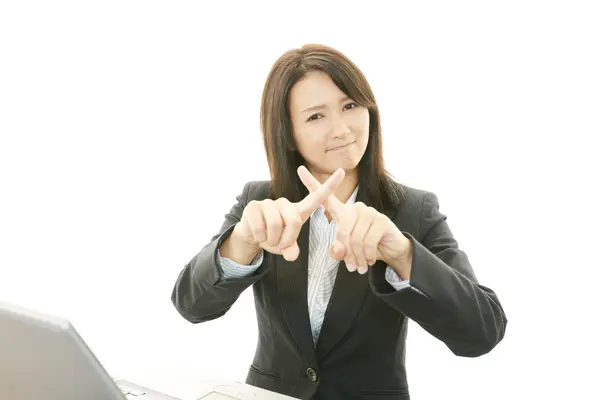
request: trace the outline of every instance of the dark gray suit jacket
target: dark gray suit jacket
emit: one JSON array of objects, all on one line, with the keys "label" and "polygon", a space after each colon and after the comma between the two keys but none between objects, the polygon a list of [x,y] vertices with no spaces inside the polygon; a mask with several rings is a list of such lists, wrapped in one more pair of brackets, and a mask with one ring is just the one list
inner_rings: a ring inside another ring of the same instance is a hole
[{"label": "dark gray suit jacket", "polygon": [[[177,279],[172,294],[172,302],[183,317],[193,323],[209,321],[224,315],[246,288],[253,286],[258,326],[258,342],[254,359],[249,369],[247,383],[303,399],[410,399],[405,368],[405,344],[408,319],[413,320],[445,344],[456,355],[475,358],[492,350],[504,337],[507,320],[497,296],[492,290],[479,284],[466,254],[460,248],[439,208],[436,194],[400,185],[405,192],[405,200],[400,206],[382,210],[413,243],[413,261],[410,281],[412,288],[395,291],[385,279],[385,264],[379,260],[365,275],[348,272],[342,260],[317,344],[313,344],[307,304],[307,279],[309,222],[305,223],[298,238],[300,256],[295,262],[288,262],[280,256],[266,253],[260,268],[250,277],[232,280],[222,280],[217,254],[218,249],[240,219],[244,208],[252,200],[262,200],[270,196],[269,181],[248,182],[225,220],[219,232],[183,269]],[[359,188],[357,199],[368,205]]]}]

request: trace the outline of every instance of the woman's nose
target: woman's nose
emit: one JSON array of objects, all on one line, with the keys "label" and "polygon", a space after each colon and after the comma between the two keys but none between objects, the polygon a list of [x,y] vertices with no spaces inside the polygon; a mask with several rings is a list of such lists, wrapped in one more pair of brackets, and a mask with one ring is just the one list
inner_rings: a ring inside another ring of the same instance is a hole
[{"label": "woman's nose", "polygon": [[333,118],[333,124],[332,128],[333,132],[332,131],[334,139],[335,138],[342,138],[346,136],[350,133],[350,130],[348,124],[346,124],[343,117],[338,115],[335,115],[331,118]]}]

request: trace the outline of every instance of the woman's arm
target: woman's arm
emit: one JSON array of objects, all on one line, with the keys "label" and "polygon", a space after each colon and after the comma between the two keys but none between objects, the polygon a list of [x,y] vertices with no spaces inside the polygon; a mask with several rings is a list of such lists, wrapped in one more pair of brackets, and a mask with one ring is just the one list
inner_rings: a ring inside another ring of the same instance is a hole
[{"label": "woman's arm", "polygon": [[221,266],[221,256],[226,256],[234,261],[250,261],[258,255],[260,250],[249,249],[240,247],[232,233],[235,226],[240,220],[244,209],[248,202],[249,182],[244,187],[242,194],[237,197],[237,202],[226,216],[219,233],[186,265],[180,273],[173,288],[171,299],[178,312],[187,320],[193,323],[199,323],[215,319],[225,314],[231,307],[243,291],[261,278],[268,270],[266,258],[258,257],[261,262],[259,266],[253,266],[247,275],[228,279]]},{"label": "woman's arm", "polygon": [[441,340],[457,355],[468,357],[480,356],[492,350],[504,337],[507,321],[504,311],[496,294],[490,289],[479,284],[466,254],[460,249],[446,221],[446,216],[439,212],[439,203],[436,195],[428,192],[423,199],[420,218],[421,228],[419,242],[410,234],[403,232],[411,241],[412,255],[410,274],[410,286],[407,290],[396,291],[386,282],[383,268],[371,268],[370,279],[373,290],[379,297],[417,323],[434,336]]}]

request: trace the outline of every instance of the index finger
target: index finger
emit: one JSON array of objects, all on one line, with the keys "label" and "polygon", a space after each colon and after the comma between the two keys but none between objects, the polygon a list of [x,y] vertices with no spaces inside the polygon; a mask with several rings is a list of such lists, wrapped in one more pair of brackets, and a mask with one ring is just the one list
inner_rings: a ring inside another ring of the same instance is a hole
[{"label": "index finger", "polygon": [[[311,174],[305,166],[300,166],[298,169],[298,174],[303,184],[308,188],[311,193],[317,191],[321,187],[321,183]],[[331,214],[335,219],[341,216],[344,205],[335,195],[329,195],[326,201],[326,208]]]},{"label": "index finger", "polygon": [[310,215],[324,202],[325,202],[330,195],[333,194],[344,178],[345,174],[344,170],[340,168],[335,173],[331,175],[327,181],[297,204],[299,208],[299,213],[303,221],[307,220]]}]

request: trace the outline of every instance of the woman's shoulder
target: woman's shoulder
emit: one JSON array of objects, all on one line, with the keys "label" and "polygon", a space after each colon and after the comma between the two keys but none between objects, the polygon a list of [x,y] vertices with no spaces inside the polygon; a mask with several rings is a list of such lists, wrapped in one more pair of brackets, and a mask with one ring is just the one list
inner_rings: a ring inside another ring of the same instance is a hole
[{"label": "woman's shoulder", "polygon": [[263,200],[269,197],[271,193],[271,180],[256,180],[254,181],[248,181],[244,186],[244,191],[246,194],[248,201],[255,200]]},{"label": "woman's shoulder", "polygon": [[398,191],[402,193],[402,200],[401,204],[397,204],[398,208],[413,210],[420,210],[423,206],[426,200],[431,201],[437,202],[437,197],[433,191],[431,190],[420,187],[412,186],[396,181],[393,182],[397,187]]}]

